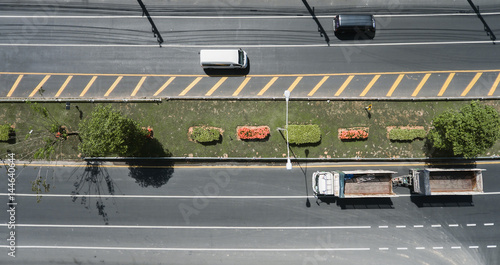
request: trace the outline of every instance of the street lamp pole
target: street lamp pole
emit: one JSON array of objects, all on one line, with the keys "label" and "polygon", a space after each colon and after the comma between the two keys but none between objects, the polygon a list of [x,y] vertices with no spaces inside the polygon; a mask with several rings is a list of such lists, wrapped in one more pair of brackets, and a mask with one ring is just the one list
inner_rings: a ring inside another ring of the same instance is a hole
[{"label": "street lamp pole", "polygon": [[286,126],[285,128],[286,132],[287,150],[287,159],[286,168],[287,170],[291,170],[292,168],[292,164],[290,158],[289,149],[288,130],[288,104],[290,96],[290,92],[289,90],[285,90],[284,95],[285,95],[286,103]]}]

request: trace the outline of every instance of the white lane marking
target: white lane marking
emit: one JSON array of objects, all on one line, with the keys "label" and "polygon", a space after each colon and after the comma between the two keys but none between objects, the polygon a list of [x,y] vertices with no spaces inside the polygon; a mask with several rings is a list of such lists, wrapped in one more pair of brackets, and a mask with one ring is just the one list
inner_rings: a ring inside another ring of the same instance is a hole
[{"label": "white lane marking", "polygon": [[[119,225],[68,225],[46,224],[16,224],[17,227],[34,227],[57,228],[110,228],[133,229],[209,229],[232,230],[308,230],[331,229],[370,229],[372,226],[324,226],[304,227],[280,226],[282,227],[264,226],[198,226],[153,226]],[[0,227],[4,227],[9,224],[0,224]]]},{"label": "white lane marking", "polygon": [[480,247],[476,246],[469,246],[469,249],[477,249]]},{"label": "white lane marking", "polygon": [[379,228],[388,228],[388,226],[379,226]]},{"label": "white lane marking", "polygon": [[474,227],[477,225],[475,224],[468,224],[465,226],[470,227]]},{"label": "white lane marking", "polygon": [[[90,195],[80,194],[76,195],[66,194],[44,194],[43,197],[70,197],[68,198],[76,197],[99,198],[154,198],[177,199],[196,199],[200,198],[207,199],[298,199],[315,198],[312,196],[251,196],[200,196],[178,195],[94,195]],[[36,197],[36,194],[22,194],[18,193],[20,194],[16,194],[17,197]],[[8,193],[0,193],[0,196],[8,196]]]},{"label": "white lane marking", "polygon": [[452,246],[451,249],[461,249],[461,246]]},{"label": "white lane marking", "polygon": [[443,249],[443,247],[433,247],[434,250],[439,250]]},{"label": "white lane marking", "polygon": [[431,227],[435,228],[439,228],[442,226],[439,224],[435,225],[431,225]]},{"label": "white lane marking", "polygon": [[414,249],[419,250],[423,250],[426,248],[424,247],[417,247]]},{"label": "white lane marking", "polygon": [[389,248],[379,248],[379,250],[389,250]]},{"label": "white lane marking", "polygon": [[484,226],[494,226],[494,223],[484,223]]},{"label": "white lane marking", "polygon": [[406,250],[409,248],[405,247],[398,247],[397,250]]},{"label": "white lane marking", "polygon": [[406,228],[406,225],[399,225],[397,226],[395,227],[397,228]]},{"label": "white lane marking", "polygon": [[[278,16],[244,16],[246,15],[238,16],[172,16],[164,15],[162,16],[150,16],[154,19],[310,19],[311,15],[300,15]],[[114,19],[129,18],[144,19],[144,16],[132,15],[99,15],[95,16],[89,15],[88,16],[82,15],[75,16],[53,15],[1,15],[0,18],[42,18],[65,19]],[[476,13],[440,13],[438,14],[376,14],[375,17],[428,17],[451,16],[476,16]],[[317,15],[316,18],[334,18],[336,14],[331,15]],[[500,15],[500,12],[488,12],[480,14],[484,16],[491,15]]]},{"label": "white lane marking", "polygon": [[[286,252],[309,251],[369,251],[371,248],[274,248],[276,249],[268,248],[166,248],[124,247],[104,247],[82,246],[37,246],[35,245],[31,246],[27,246],[17,245],[16,248],[31,249],[74,249],[97,250],[121,250],[144,251],[199,251],[208,252],[212,251],[217,252],[231,251],[260,252]],[[8,248],[11,246],[5,245],[0,245],[0,248]]]},{"label": "white lane marking", "polygon": [[[179,195],[115,195],[92,195],[80,194],[76,195],[66,194],[43,194],[44,197],[76,197],[99,198],[154,198],[177,199],[195,199],[199,198],[208,199],[299,199],[316,198],[313,196],[298,195],[294,196],[266,195],[258,196],[260,195],[248,196],[230,196],[232,195],[224,196],[201,196]],[[28,194],[20,193],[15,196],[24,197],[36,197],[36,194]],[[489,193],[477,194],[480,195],[500,195],[500,192],[491,192]],[[0,193],[0,196],[9,196],[9,193]],[[404,195],[399,195],[396,197],[407,197]]]},{"label": "white lane marking", "polygon": [[[438,42],[410,42],[406,43],[402,42],[396,43],[368,43],[332,44],[328,45],[328,44],[285,44],[281,45],[277,44],[245,45],[238,44],[218,45],[208,45],[176,44],[162,44],[162,47],[179,48],[235,48],[239,47],[244,48],[289,48],[312,47],[358,47],[381,46],[405,46],[428,45],[444,45],[467,44],[486,44],[497,43],[494,41],[458,41],[442,42],[436,41]],[[138,44],[137,45],[131,44],[45,44],[38,44],[34,43],[30,44],[22,43],[0,43],[0,46],[13,46],[36,47],[120,47],[143,48],[158,47],[158,45],[150,44],[152,45]]]},{"label": "white lane marking", "polygon": [[459,225],[457,224],[449,224],[449,227],[459,227]]},{"label": "white lane marking", "polygon": [[487,248],[495,248],[498,246],[496,245],[488,245]]},{"label": "white lane marking", "polygon": [[422,228],[425,226],[421,225],[415,225],[412,227],[417,228]]}]

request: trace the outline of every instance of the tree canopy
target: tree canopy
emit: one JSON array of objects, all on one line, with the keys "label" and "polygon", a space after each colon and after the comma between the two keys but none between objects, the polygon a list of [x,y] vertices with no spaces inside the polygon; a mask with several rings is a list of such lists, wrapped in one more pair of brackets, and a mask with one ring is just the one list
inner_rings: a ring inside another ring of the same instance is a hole
[{"label": "tree canopy", "polygon": [[449,110],[441,114],[433,119],[433,124],[434,128],[428,133],[428,139],[434,148],[444,151],[452,152],[453,156],[460,156],[468,158],[477,156],[483,153],[495,143],[500,137],[500,116],[497,110],[490,106],[479,103],[479,101],[474,101],[469,104],[464,106],[458,111]]},{"label": "tree canopy", "polygon": [[104,156],[133,156],[138,154],[145,142],[147,131],[141,129],[137,122],[125,117],[118,110],[113,110],[110,105],[106,106],[101,105],[96,107],[90,115],[79,123],[80,136],[82,140],[78,147],[80,152],[85,156],[93,157]]}]

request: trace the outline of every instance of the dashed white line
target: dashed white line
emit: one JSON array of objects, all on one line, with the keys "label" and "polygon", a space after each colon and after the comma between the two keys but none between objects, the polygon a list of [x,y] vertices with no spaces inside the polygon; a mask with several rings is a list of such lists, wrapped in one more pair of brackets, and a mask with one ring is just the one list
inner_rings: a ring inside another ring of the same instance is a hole
[{"label": "dashed white line", "polygon": [[398,247],[397,250],[408,250],[408,248],[406,247]]},{"label": "dashed white line", "polygon": [[457,224],[449,224],[449,227],[459,227],[459,225]]},{"label": "dashed white line", "polygon": [[488,245],[487,248],[495,248],[498,246],[496,245]]},{"label": "dashed white line", "polygon": [[397,228],[406,228],[406,225],[399,225],[397,226],[395,227]]},{"label": "dashed white line", "polygon": [[421,225],[415,225],[412,227],[417,228],[422,228],[425,226]]},{"label": "dashed white line", "polygon": [[480,247],[476,246],[469,246],[469,249],[477,249]]},{"label": "dashed white line", "polygon": [[439,224],[435,225],[431,225],[431,227],[435,228],[439,228],[442,226]]},{"label": "dashed white line", "polygon": [[379,226],[379,228],[388,228],[388,226]]},{"label": "dashed white line", "polygon": [[443,247],[433,247],[434,250],[439,250],[443,249]]},{"label": "dashed white line", "polygon": [[417,247],[414,249],[419,250],[423,250],[426,248],[424,247]]},{"label": "dashed white line", "polygon": [[474,227],[477,225],[475,224],[467,224],[467,227]]},{"label": "dashed white line", "polygon": [[389,248],[379,248],[379,250],[386,251],[384,250],[389,250]]},{"label": "dashed white line", "polygon": [[494,223],[484,223],[484,226],[494,226]]},{"label": "dashed white line", "polygon": [[461,249],[461,246],[452,246],[451,249]]}]

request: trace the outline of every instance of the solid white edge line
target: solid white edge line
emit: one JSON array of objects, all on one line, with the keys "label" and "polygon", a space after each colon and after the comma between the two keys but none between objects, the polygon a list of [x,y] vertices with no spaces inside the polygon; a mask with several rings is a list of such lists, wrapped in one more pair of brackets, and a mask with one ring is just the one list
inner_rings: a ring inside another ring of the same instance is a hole
[{"label": "solid white edge line", "polygon": [[[310,199],[315,198],[314,196],[298,195],[283,196],[277,195],[265,195],[261,196],[257,195],[253,196],[207,196],[173,195],[91,195],[79,194],[75,195],[69,194],[45,194],[41,195],[33,194],[18,193],[13,195],[23,197],[34,197],[38,196],[47,197],[76,197],[99,198],[142,198],[175,199],[196,199],[200,198],[207,199],[305,199],[309,198]],[[485,195],[500,195],[500,192],[485,192],[487,193],[475,194],[480,196]],[[7,193],[0,193],[0,196],[9,196],[13,194]],[[399,195],[391,198],[400,197],[410,197],[403,194]],[[488,223],[488,225],[494,225],[494,223]],[[431,227],[441,227],[441,225],[436,226]],[[384,229],[388,227],[383,226]]]},{"label": "solid white edge line", "polygon": [[[236,230],[309,230],[332,229],[370,229],[372,226],[325,226],[303,227],[294,227],[290,226],[276,227],[268,226],[270,227],[248,226],[247,227],[241,226],[150,226],[128,225],[68,225],[46,224],[16,224],[16,227],[26,227],[49,228],[107,228],[130,229],[193,229]],[[4,227],[9,225],[5,223],[0,225],[0,227]]]},{"label": "solid white edge line", "polygon": [[[284,252],[307,251],[369,251],[371,248],[299,248],[295,249],[291,248],[277,248],[273,249],[261,248],[170,248],[166,248],[124,247],[102,247],[80,246],[29,246],[17,245],[16,248],[29,249],[76,249],[99,250],[115,250],[158,251],[212,251],[216,252],[223,251],[234,251],[257,252]],[[0,248],[10,248],[10,246],[6,245],[0,245]]]},{"label": "solid white edge line", "polygon": [[[429,45],[446,45],[469,44],[486,44],[497,43],[494,41],[489,41],[456,41],[444,42],[440,41],[432,42],[420,42],[398,43],[357,43],[335,44],[301,44],[293,45],[295,44],[286,45],[288,44],[280,45],[269,44],[257,45],[242,45],[238,44],[222,45],[200,45],[178,44],[162,44],[162,47],[181,48],[288,48],[311,47],[359,47],[382,46],[406,46]],[[43,44],[11,43],[0,43],[0,46],[38,47],[121,47],[125,48],[129,47],[136,48],[158,47],[158,44],[152,44],[148,45],[144,44],[133,45],[135,44]]]},{"label": "solid white edge line", "polygon": [[[266,15],[260,16],[244,16],[246,15],[238,16],[160,16],[150,16],[154,19],[288,19],[292,18],[303,19],[310,19],[311,15],[299,15],[267,16]],[[116,15],[86,16],[78,15],[74,16],[68,15],[69,16],[53,15],[0,15],[0,18],[43,18],[66,19],[109,19],[132,18],[143,19],[143,16],[135,15]],[[374,14],[374,17],[428,17],[451,16],[476,16],[476,13],[437,13],[435,14]],[[333,14],[331,15],[319,15],[315,18],[333,18],[338,14]],[[495,15],[500,15],[500,12],[486,12],[481,14],[482,16]]]}]

